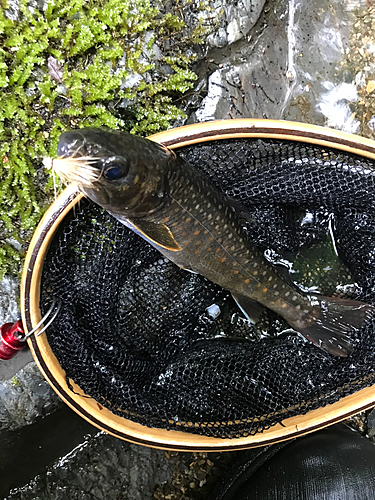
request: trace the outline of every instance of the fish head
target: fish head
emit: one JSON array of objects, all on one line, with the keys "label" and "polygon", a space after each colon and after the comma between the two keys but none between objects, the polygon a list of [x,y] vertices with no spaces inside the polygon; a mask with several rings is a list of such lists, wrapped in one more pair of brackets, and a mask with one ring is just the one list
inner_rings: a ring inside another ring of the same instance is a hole
[{"label": "fish head", "polygon": [[92,128],[87,128],[63,133],[60,137],[57,150],[58,157],[52,161],[52,168],[63,180],[76,183],[80,191],[90,199],[112,213],[127,216],[138,216],[145,215],[156,210],[164,200],[168,191],[165,170],[169,161],[174,158],[174,153],[162,146],[149,140],[129,134],[115,131]]}]

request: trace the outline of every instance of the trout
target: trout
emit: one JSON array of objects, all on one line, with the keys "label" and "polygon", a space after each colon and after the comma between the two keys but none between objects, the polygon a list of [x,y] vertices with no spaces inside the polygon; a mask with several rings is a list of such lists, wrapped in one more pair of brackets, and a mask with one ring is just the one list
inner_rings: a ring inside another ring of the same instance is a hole
[{"label": "trout", "polygon": [[251,319],[261,305],[282,316],[291,327],[321,349],[336,356],[346,357],[352,352],[352,346],[348,334],[355,329],[360,329],[374,311],[373,306],[359,301],[327,297],[316,294],[306,294],[281,277],[279,273],[250,239],[239,221],[237,205],[212,185],[204,175],[169,149],[150,140],[120,132],[90,128],[63,133],[60,137],[58,147],[58,158],[46,160],[63,180],[76,183],[81,192],[143,238],[179,267],[191,272],[198,273],[229,291],[247,318]]}]

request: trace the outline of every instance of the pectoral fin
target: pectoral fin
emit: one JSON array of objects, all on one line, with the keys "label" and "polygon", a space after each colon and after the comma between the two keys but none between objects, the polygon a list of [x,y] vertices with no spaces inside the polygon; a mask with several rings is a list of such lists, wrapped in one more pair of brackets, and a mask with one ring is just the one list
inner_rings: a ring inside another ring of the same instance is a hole
[{"label": "pectoral fin", "polygon": [[134,229],[138,232],[147,240],[170,251],[180,251],[183,249],[181,247],[175,239],[171,231],[165,224],[157,223],[145,220],[135,220],[129,219],[130,224],[134,227]]}]

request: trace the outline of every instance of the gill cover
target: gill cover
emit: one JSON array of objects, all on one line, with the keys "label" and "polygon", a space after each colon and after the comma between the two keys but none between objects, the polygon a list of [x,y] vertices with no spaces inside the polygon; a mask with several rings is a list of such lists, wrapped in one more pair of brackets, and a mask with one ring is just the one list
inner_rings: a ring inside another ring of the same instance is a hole
[{"label": "gill cover", "polygon": [[[90,162],[90,168],[97,171],[96,179],[91,182],[84,182],[83,176],[73,179],[84,194],[93,201],[101,206],[117,217],[121,216],[130,217],[145,217],[156,210],[167,199],[168,187],[164,173],[168,163],[175,158],[174,154],[166,148],[149,140],[121,132],[87,128],[61,134],[58,146],[58,154],[60,158],[75,158],[77,163],[80,158],[95,158],[95,162]],[[70,167],[67,161],[66,170]],[[73,171],[69,177],[75,176]],[[164,231],[165,237],[169,231]],[[84,162],[81,168],[85,169]]]}]

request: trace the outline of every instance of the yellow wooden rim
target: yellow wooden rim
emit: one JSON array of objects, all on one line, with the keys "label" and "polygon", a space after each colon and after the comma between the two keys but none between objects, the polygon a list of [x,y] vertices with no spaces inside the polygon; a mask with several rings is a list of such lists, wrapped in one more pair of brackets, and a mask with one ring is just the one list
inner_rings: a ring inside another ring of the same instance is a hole
[{"label": "yellow wooden rim", "polygon": [[172,148],[181,147],[200,142],[204,142],[214,140],[236,138],[257,138],[280,139],[309,143],[338,149],[374,159],[375,155],[375,142],[369,139],[328,128],[302,123],[280,120],[258,119],[235,119],[231,120],[219,120],[189,125],[152,135],[148,138]]},{"label": "yellow wooden rim", "polygon": [[[338,402],[296,417],[287,418],[283,422],[253,436],[230,439],[212,438],[179,431],[151,428],[133,422],[125,418],[117,416],[83,393],[77,385],[73,383],[73,391],[67,385],[64,372],[48,344],[45,333],[38,337],[32,336],[28,342],[35,361],[46,379],[61,398],[74,410],[89,422],[108,433],[125,440],[135,443],[163,449],[202,451],[226,451],[256,447],[274,443],[309,433],[345,419],[359,412],[375,406],[375,386],[368,387],[342,399]],[[375,159],[375,142],[360,137],[320,127],[298,123],[273,120],[242,119],[236,120],[210,122],[182,127],[154,135],[148,138],[173,148],[205,141],[244,137],[256,137],[282,139],[313,143],[354,153]],[[67,214],[82,197],[74,186],[69,186],[49,208],[36,230],[29,247],[24,266],[21,284],[21,309],[23,325],[27,333],[41,320],[41,312],[39,306],[41,277],[44,260],[56,229]]]}]

